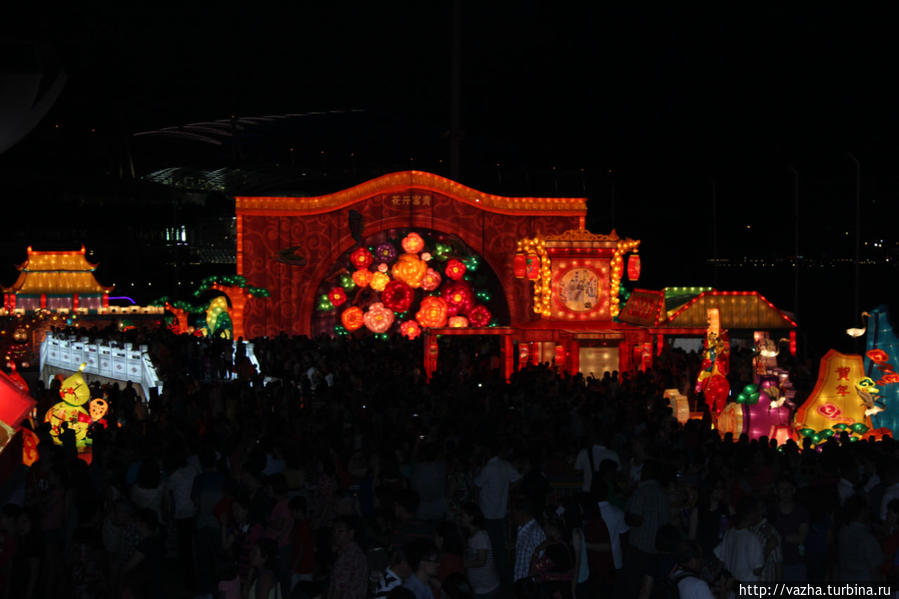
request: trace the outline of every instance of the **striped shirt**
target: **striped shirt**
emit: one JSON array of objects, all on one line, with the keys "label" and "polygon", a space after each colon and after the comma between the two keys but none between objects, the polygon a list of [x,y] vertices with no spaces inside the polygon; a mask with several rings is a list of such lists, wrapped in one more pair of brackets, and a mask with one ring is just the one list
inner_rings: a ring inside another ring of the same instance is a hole
[{"label": "striped shirt", "polygon": [[529,575],[531,561],[535,553],[536,549],[546,538],[543,530],[535,519],[531,519],[530,521],[519,528],[517,535],[515,551],[515,561],[513,575],[513,583]]}]

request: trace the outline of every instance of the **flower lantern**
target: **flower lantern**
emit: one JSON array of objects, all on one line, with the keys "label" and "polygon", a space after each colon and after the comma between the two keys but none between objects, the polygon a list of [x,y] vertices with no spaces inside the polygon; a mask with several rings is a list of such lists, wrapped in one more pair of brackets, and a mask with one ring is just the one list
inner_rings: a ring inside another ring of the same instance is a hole
[{"label": "flower lantern", "polygon": [[345,291],[343,287],[334,287],[328,294],[328,298],[330,302],[334,307],[338,307],[343,304],[347,301],[347,296]]},{"label": "flower lantern", "polygon": [[483,304],[478,304],[471,309],[468,314],[469,321],[471,326],[477,328],[486,327],[489,323],[491,318],[491,314],[487,308]]},{"label": "flower lantern", "polygon": [[451,328],[468,328],[469,322],[467,318],[463,316],[454,316],[448,319],[448,326]]},{"label": "flower lantern", "polygon": [[431,291],[435,290],[440,286],[442,279],[441,274],[432,268],[427,268],[427,269],[421,281],[421,288],[427,291]]},{"label": "flower lantern", "polygon": [[397,251],[393,244],[386,242],[380,244],[376,247],[375,254],[378,261],[385,263],[391,263],[397,258]]},{"label": "flower lantern", "polygon": [[377,269],[379,272],[383,273],[387,273],[389,269],[389,267],[387,263],[386,262],[382,262],[378,264]]},{"label": "flower lantern", "polygon": [[390,280],[390,276],[382,272],[375,272],[372,276],[370,284],[371,288],[379,292],[383,291]]},{"label": "flower lantern", "polygon": [[381,299],[384,305],[391,310],[398,313],[405,312],[409,309],[414,298],[414,290],[404,282],[395,280],[388,282],[381,294]]},{"label": "flower lantern", "polygon": [[426,262],[431,260],[432,256],[430,252],[422,252],[421,255],[421,259]]},{"label": "flower lantern", "polygon": [[445,273],[448,278],[458,281],[462,279],[467,269],[464,263],[455,258],[448,261],[445,269]]},{"label": "flower lantern", "polygon": [[418,288],[422,286],[422,280],[428,268],[426,263],[420,259],[416,254],[405,253],[400,255],[398,260],[392,267],[391,272],[394,278],[404,282],[413,288]]},{"label": "flower lantern", "polygon": [[414,320],[407,320],[400,325],[400,333],[405,337],[410,340],[417,338],[421,333],[421,329],[418,323]]},{"label": "flower lantern", "polygon": [[527,255],[522,252],[514,254],[513,263],[513,273],[516,278],[521,279],[525,278],[527,273]]},{"label": "flower lantern", "polygon": [[394,322],[394,315],[393,311],[385,307],[383,303],[378,302],[371,305],[368,311],[364,314],[363,321],[365,326],[371,331],[376,334],[385,333]]},{"label": "flower lantern", "polygon": [[415,318],[421,326],[429,328],[437,328],[445,326],[447,321],[447,303],[442,297],[428,296],[421,301],[420,308],[416,314]]},{"label": "flower lantern", "polygon": [[366,287],[370,284],[372,277],[372,272],[366,269],[359,269],[354,272],[352,276],[353,282],[358,286],[362,288]]},{"label": "flower lantern", "polygon": [[403,249],[406,253],[415,254],[421,252],[424,247],[425,243],[422,237],[418,233],[412,232],[404,237],[401,243]]},{"label": "flower lantern", "polygon": [[447,303],[449,307],[454,308],[456,313],[467,313],[472,307],[474,303],[474,297],[470,285],[464,281],[456,281],[444,287],[441,293],[442,297]]},{"label": "flower lantern", "polygon": [[354,267],[358,269],[367,269],[374,261],[374,257],[368,249],[363,247],[359,247],[350,254],[350,260]]},{"label": "flower lantern", "polygon": [[341,321],[345,329],[351,332],[357,330],[363,326],[364,322],[363,323],[364,314],[362,309],[356,306],[353,306],[343,311],[341,315]]},{"label": "flower lantern", "polygon": [[636,251],[629,256],[627,264],[627,273],[629,281],[638,281],[641,273],[641,260],[639,255]]}]

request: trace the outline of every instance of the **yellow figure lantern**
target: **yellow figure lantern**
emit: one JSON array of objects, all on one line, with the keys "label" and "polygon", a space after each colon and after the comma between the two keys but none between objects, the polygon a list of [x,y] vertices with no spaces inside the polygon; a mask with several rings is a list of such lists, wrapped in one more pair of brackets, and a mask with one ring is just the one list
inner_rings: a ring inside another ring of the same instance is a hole
[{"label": "yellow figure lantern", "polygon": [[76,447],[81,450],[91,443],[87,436],[89,426],[92,421],[90,414],[82,406],[90,400],[90,390],[82,374],[87,363],[82,363],[78,371],[64,380],[60,390],[60,395],[63,400],[50,408],[45,415],[45,422],[52,424],[50,433],[55,444],[62,444],[61,435],[63,431],[62,427],[63,423],[75,432]]}]

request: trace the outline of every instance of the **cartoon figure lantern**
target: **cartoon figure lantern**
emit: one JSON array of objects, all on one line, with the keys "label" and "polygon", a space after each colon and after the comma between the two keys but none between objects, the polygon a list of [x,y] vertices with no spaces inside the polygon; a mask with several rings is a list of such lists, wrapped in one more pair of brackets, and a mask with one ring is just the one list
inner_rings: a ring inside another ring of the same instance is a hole
[{"label": "cartoon figure lantern", "polygon": [[705,339],[702,367],[697,378],[696,391],[704,394],[707,405],[713,415],[720,414],[724,408],[730,389],[727,375],[729,368],[729,354],[730,348],[729,337],[726,331],[716,331],[711,326]]},{"label": "cartoon figure lantern", "polygon": [[76,446],[79,451],[83,451],[91,442],[88,429],[92,423],[98,422],[105,426],[106,402],[101,399],[97,399],[89,403],[90,413],[82,407],[90,401],[90,390],[82,373],[87,364],[83,362],[78,371],[63,381],[60,391],[60,395],[63,400],[50,408],[45,415],[45,422],[52,424],[50,433],[55,444],[62,444],[63,424],[74,431]]}]

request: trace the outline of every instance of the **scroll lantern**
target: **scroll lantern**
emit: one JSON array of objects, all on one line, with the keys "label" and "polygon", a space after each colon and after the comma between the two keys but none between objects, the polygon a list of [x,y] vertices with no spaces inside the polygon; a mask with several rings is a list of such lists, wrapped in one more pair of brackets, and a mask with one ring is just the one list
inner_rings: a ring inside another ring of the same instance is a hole
[{"label": "scroll lantern", "polygon": [[627,273],[629,281],[638,281],[641,271],[641,260],[638,253],[634,252],[629,257],[627,265]]}]

